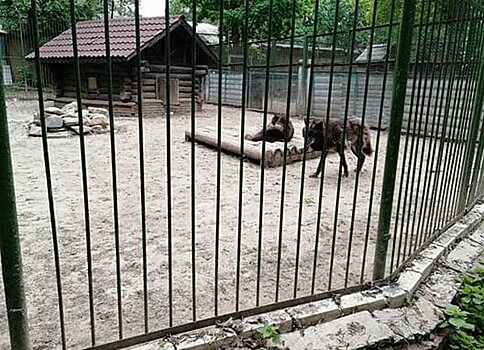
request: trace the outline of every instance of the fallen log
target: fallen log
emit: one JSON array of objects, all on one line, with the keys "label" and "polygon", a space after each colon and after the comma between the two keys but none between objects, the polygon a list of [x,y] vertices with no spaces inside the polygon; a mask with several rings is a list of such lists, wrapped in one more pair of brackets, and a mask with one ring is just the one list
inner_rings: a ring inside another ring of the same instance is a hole
[{"label": "fallen log", "polygon": [[[284,161],[284,142],[266,143],[264,164],[261,164],[262,160],[262,141],[255,142],[244,139],[244,148],[242,156],[262,166],[269,167],[277,167],[282,165]],[[241,156],[241,150],[240,135],[238,131],[226,129],[222,131],[221,148],[224,152],[235,155]],[[193,139],[199,143],[213,148],[217,148],[218,142],[217,130],[214,128],[198,128],[195,132]],[[287,164],[302,160],[304,151],[303,146],[304,140],[300,137],[295,137],[287,144],[286,161]],[[320,152],[307,152],[307,159],[316,158],[320,156]],[[186,130],[185,135],[186,140],[192,140],[191,130]]]}]

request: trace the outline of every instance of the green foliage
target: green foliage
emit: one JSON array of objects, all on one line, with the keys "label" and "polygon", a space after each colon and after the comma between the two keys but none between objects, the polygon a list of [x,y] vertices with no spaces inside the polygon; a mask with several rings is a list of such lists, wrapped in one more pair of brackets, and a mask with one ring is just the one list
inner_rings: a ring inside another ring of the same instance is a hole
[{"label": "green foliage", "polygon": [[[230,41],[238,41],[242,40],[245,24],[245,0],[224,0],[223,35]],[[266,39],[268,35],[268,15],[270,11],[270,0],[249,0],[248,13],[248,27],[249,39]],[[276,39],[290,36],[293,4],[293,0],[273,0],[272,37]],[[312,35],[314,30],[315,6],[315,0],[301,0],[295,2],[295,29],[295,36]],[[348,47],[350,39],[349,31],[353,25],[355,10],[355,0],[340,0],[337,22],[337,30],[345,33],[338,38],[338,46]],[[334,0],[321,0],[318,11],[317,32],[319,34],[332,32],[334,26],[336,5]],[[219,11],[220,1],[206,0],[198,0],[197,5],[197,21],[211,23],[216,25],[220,24]],[[192,0],[173,0],[171,4],[170,12],[175,15],[185,15],[188,21],[192,20]],[[364,7],[359,7],[356,26],[360,27],[367,24],[367,15]],[[356,38],[357,46],[366,45],[368,33],[358,33]]]},{"label": "green foliage", "polygon": [[121,17],[134,17],[135,11],[135,1],[133,0],[112,0],[110,6],[110,10],[111,16],[112,18]]},{"label": "green foliage", "polygon": [[16,73],[16,82],[21,86],[25,86],[23,87],[29,86],[30,83],[32,79],[32,72],[29,66],[21,66],[17,68]]},{"label": "green foliage", "polygon": [[273,345],[282,345],[282,340],[281,338],[277,327],[270,325],[269,326],[263,327],[257,330],[257,338],[259,342],[264,343],[269,340],[272,340]]},{"label": "green foliage", "polygon": [[[4,29],[8,31],[13,31],[23,29],[30,24],[31,18],[31,0],[4,0],[0,2],[0,21]],[[60,28],[67,28],[70,24],[69,0],[37,0],[37,12],[39,28],[51,27],[53,22]],[[76,3],[76,16],[78,20],[89,19],[95,18],[100,11],[101,2],[98,0],[78,0]]]},{"label": "green foliage", "polygon": [[458,292],[457,301],[458,306],[451,306],[444,310],[444,314],[448,317],[441,327],[452,327],[452,332],[450,336],[450,349],[473,350],[484,350],[484,269],[477,269],[463,279],[463,283]]},{"label": "green foliage", "polygon": [[[224,0],[223,35],[231,41],[237,41],[242,40],[243,33],[245,29],[245,0]],[[248,0],[249,4],[248,9],[248,31],[251,39],[259,39],[267,37],[268,25],[268,17],[270,6],[270,0]],[[290,14],[293,6],[293,0],[273,0],[273,21],[272,26],[274,35],[277,33],[277,37],[285,37],[290,35],[291,27],[291,18]],[[219,13],[220,1],[206,0],[199,0],[197,3],[197,22],[202,21],[218,25],[220,22]],[[174,15],[185,15],[190,22],[192,18],[191,6],[193,1],[189,0],[176,0],[171,3],[170,12]],[[310,7],[311,0],[305,0],[301,1],[296,1],[296,18],[300,19],[307,15],[308,7]]]}]

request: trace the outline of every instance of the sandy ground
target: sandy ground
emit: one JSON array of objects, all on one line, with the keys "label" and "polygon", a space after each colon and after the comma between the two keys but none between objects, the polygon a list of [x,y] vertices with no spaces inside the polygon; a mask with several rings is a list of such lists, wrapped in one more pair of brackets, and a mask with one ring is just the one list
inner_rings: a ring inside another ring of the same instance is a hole
[{"label": "sandy ground", "polygon": [[[35,102],[8,102],[8,108],[18,210],[32,342],[37,349],[55,348],[60,342],[57,292],[41,139],[26,136],[25,126],[37,106]],[[368,159],[360,175],[358,189],[355,193],[355,157],[347,152],[351,176],[342,179],[338,215],[335,219],[339,156],[331,154],[327,160],[317,257],[316,292],[328,291],[330,275],[332,288],[344,288],[347,259],[349,255],[348,286],[359,284],[365,242],[373,164],[378,159],[373,207],[370,213],[368,252],[363,279],[370,280],[376,232],[386,141],[386,133],[382,131],[380,151]],[[78,137],[49,140],[57,228],[68,348],[79,348],[90,345],[90,334],[85,223]],[[112,180],[109,135],[86,136],[95,326],[97,343],[117,340],[117,299]],[[140,199],[138,123],[136,119],[117,119],[122,128],[116,137],[123,324],[124,336],[143,334],[143,273]],[[145,154],[149,330],[167,328],[169,311],[168,284],[166,125],[164,118],[145,119]],[[173,237],[173,324],[189,323],[192,318],[192,303],[190,143],[185,141],[184,132],[190,125],[190,115],[177,115],[172,118],[172,149]],[[196,255],[196,315],[198,319],[213,316],[214,303],[216,164],[217,154],[214,150],[196,145]],[[239,158],[223,154],[220,213],[219,300],[219,313],[234,312],[238,222]],[[259,229],[260,166],[244,161],[241,230],[240,309],[255,307]],[[282,168],[269,168],[265,174],[260,304],[271,304],[275,300],[281,204]],[[279,301],[293,298],[298,230],[298,218],[302,162],[288,165],[283,212]],[[311,292],[320,180],[307,176],[316,169],[318,160],[307,161],[301,221],[297,296],[305,296]],[[216,126],[216,106],[206,106],[197,116],[198,126]],[[223,127],[239,127],[241,110],[226,107],[224,111]],[[247,112],[247,132],[257,131],[263,119],[259,113]],[[0,345],[7,344],[6,317],[3,311],[0,315]],[[3,291],[0,287],[0,308],[4,308]],[[350,237],[352,241],[350,253],[348,249]],[[377,131],[372,131],[374,143]]]}]

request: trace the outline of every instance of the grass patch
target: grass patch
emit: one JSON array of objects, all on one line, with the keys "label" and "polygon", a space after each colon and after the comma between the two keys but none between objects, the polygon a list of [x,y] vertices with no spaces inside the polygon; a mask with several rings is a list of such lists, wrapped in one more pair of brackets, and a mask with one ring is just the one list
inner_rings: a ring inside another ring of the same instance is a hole
[{"label": "grass patch", "polygon": [[444,328],[451,327],[451,331],[447,348],[452,350],[456,349],[463,350],[484,350],[484,268],[479,268],[472,271],[463,278],[463,282],[458,292],[455,304],[445,309],[446,321],[440,326]]}]

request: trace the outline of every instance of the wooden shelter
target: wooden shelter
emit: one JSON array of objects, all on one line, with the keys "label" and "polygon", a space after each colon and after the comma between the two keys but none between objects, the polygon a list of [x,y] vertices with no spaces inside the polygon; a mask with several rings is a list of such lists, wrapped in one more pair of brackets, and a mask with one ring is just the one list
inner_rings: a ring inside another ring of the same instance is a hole
[{"label": "wooden shelter", "polygon": [[[137,115],[138,96],[135,19],[112,19],[109,23],[110,45],[110,54],[112,61],[113,100],[116,115]],[[160,115],[163,111],[166,86],[165,44],[166,36],[165,17],[153,17],[151,18],[140,18],[140,37],[141,45],[143,110],[145,115]],[[104,22],[100,20],[81,21],[76,25],[81,82],[83,104],[91,106],[108,106],[108,78],[106,66],[106,58]],[[170,87],[172,109],[190,108],[192,85],[192,29],[183,16],[174,16],[169,18],[170,33],[171,71]],[[75,70],[71,30],[67,30],[44,45],[40,49],[40,57],[42,64],[48,67],[55,75],[55,103],[61,106],[76,99],[76,89]],[[198,109],[203,103],[201,80],[208,73],[208,69],[217,67],[218,59],[201,38],[196,35],[196,96]],[[31,53],[25,59],[30,60],[35,59],[35,54]]]}]

